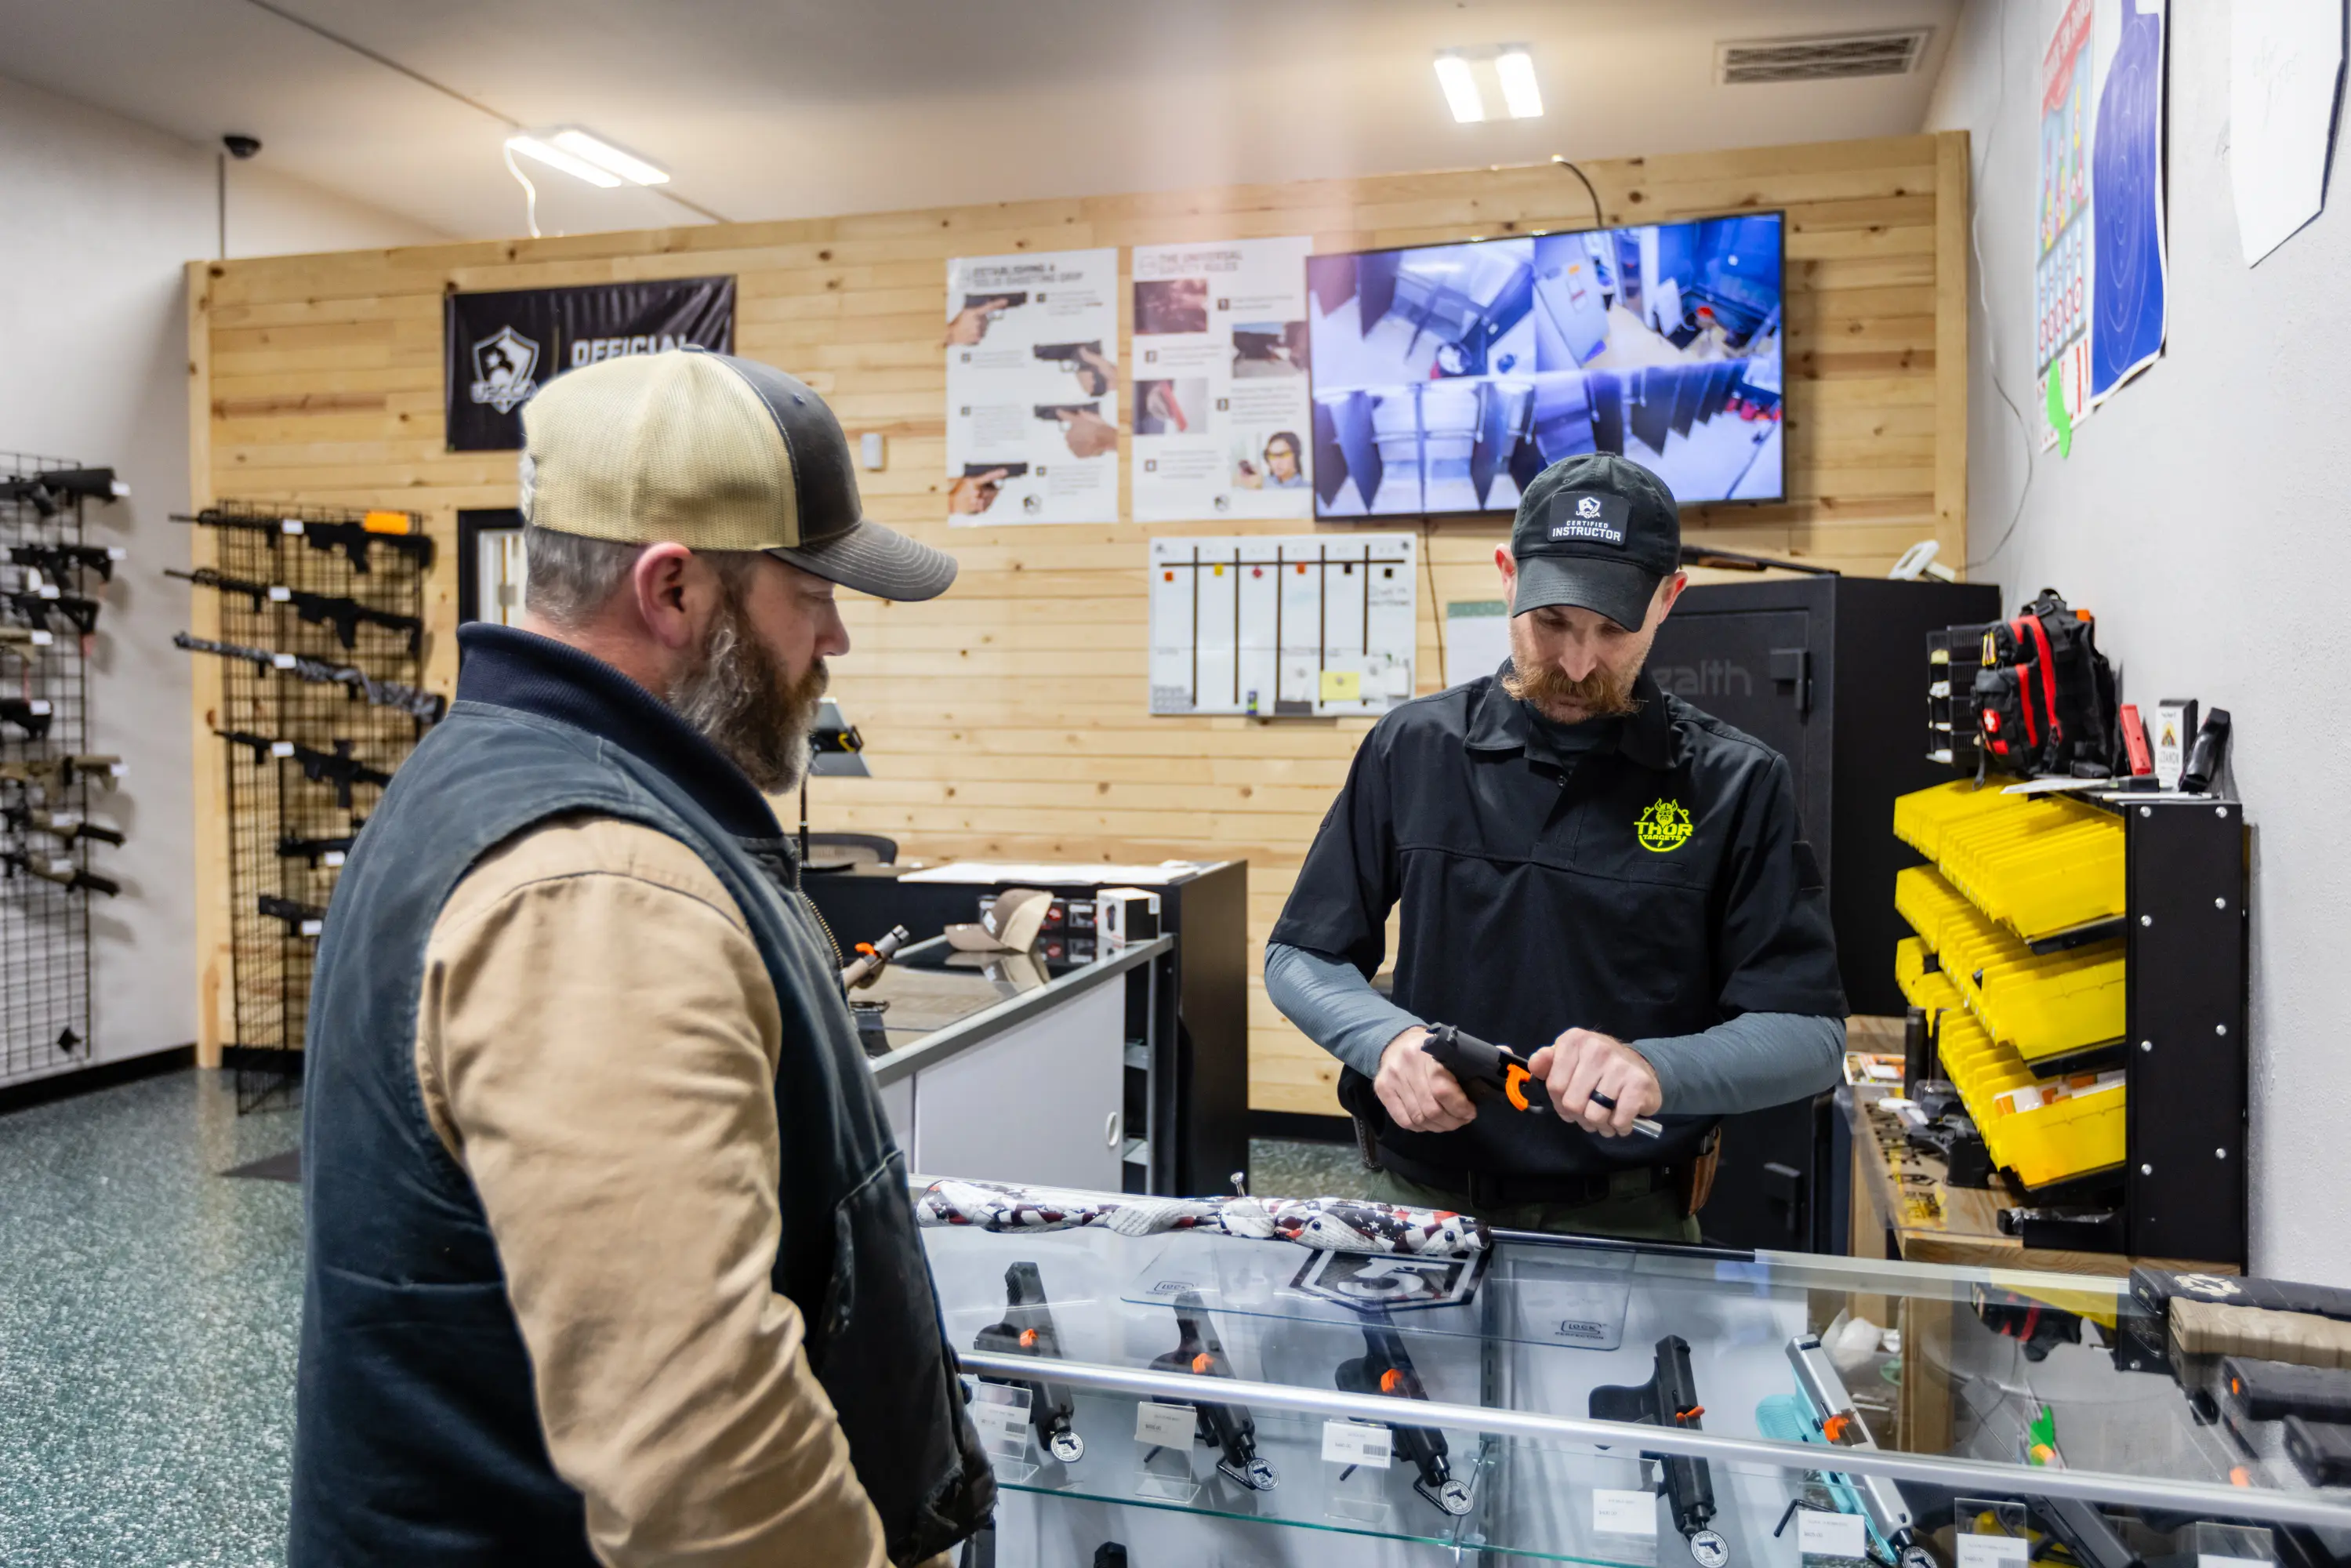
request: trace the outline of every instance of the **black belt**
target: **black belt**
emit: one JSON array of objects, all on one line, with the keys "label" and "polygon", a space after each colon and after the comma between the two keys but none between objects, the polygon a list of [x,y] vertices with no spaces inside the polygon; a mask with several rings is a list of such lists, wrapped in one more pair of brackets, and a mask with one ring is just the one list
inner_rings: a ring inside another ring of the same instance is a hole
[{"label": "black belt", "polygon": [[1630,1167],[1619,1171],[1580,1175],[1536,1176],[1442,1169],[1402,1156],[1382,1143],[1377,1149],[1380,1166],[1410,1182],[1467,1198],[1472,1214],[1492,1207],[1532,1204],[1584,1205],[1623,1193],[1620,1184],[1625,1177],[1645,1178],[1646,1186],[1632,1183],[1635,1195],[1677,1189],[1677,1172],[1674,1166]]}]

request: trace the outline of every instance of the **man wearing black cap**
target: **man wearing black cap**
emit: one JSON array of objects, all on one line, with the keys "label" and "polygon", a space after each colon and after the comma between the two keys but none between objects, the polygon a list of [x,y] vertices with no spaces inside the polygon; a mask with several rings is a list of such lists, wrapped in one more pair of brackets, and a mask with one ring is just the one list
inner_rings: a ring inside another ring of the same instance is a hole
[{"label": "man wearing black cap", "polygon": [[[1695,1240],[1722,1115],[1804,1098],[1834,1083],[1842,1054],[1844,1005],[1818,863],[1798,835],[1790,768],[1771,748],[1660,690],[1642,669],[1653,637],[1681,591],[1678,509],[1658,477],[1625,458],[1594,453],[1554,463],[1528,486],[1497,564],[1510,611],[1511,659],[1496,674],[1399,706],[1366,736],[1267,946],[1266,985],[1275,1006],[1343,1062],[1340,1097],[1356,1117],[1375,1197],[1468,1211],[1517,1228]],[[1511,1097],[1472,1092],[1420,1047],[1437,1023],[1520,1051],[1545,1090],[1520,1110]],[[1392,1000],[1368,983],[1384,958],[1386,920],[1402,904]]]},{"label": "man wearing black cap", "polygon": [[956,576],[952,558],[863,519],[849,447],[831,412],[804,383],[757,361],[687,350],[611,360],[557,377],[526,406],[521,495],[529,565],[523,626],[465,626],[455,706],[408,758],[368,818],[335,893],[318,956],[308,1037],[303,1168],[308,1236],[287,1560],[307,1564],[904,1564],[936,1559],[989,1516],[994,1482],[965,1409],[896,1150],[841,993],[839,953],[798,887],[799,865],[767,800],[798,779],[831,659],[849,652],[835,587],[909,601],[935,598]]}]

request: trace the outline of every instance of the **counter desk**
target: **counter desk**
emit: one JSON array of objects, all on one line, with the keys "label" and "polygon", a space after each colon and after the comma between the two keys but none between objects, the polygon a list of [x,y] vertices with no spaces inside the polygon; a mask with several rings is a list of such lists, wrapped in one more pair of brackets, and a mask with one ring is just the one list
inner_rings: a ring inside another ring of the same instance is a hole
[{"label": "counter desk", "polygon": [[953,1169],[987,1179],[1131,1191],[1146,1190],[1155,1124],[1164,1124],[1177,1077],[1165,1016],[1175,938],[1163,936],[1081,964],[1047,960],[1035,955],[958,952],[943,936],[905,947],[872,985],[852,994],[872,1073],[898,1144],[912,1169]]}]

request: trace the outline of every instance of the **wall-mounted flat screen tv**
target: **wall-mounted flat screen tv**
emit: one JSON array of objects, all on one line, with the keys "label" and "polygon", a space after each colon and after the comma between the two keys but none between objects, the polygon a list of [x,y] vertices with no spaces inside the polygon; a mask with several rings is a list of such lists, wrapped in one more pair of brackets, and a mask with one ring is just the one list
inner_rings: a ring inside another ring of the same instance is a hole
[{"label": "wall-mounted flat screen tv", "polygon": [[1308,258],[1316,516],[1325,518],[1514,509],[1522,488],[1551,462],[1595,449],[1625,455],[1660,474],[1681,502],[1784,498],[1782,214],[1771,214]]}]

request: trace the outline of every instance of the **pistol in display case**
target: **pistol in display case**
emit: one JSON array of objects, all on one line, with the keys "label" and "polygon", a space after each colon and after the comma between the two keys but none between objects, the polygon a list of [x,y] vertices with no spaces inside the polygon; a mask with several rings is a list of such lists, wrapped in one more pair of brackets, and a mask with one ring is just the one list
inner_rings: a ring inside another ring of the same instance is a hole
[{"label": "pistol in display case", "polygon": [[[1367,1317],[1361,1326],[1365,1343],[1365,1354],[1341,1363],[1336,1375],[1337,1386],[1343,1392],[1425,1401],[1429,1397],[1394,1324],[1383,1312],[1374,1319]],[[1447,1439],[1437,1429],[1391,1423],[1397,1447],[1416,1467],[1415,1490],[1443,1512],[1457,1517],[1468,1513],[1472,1500],[1469,1486],[1450,1473]]]},{"label": "pistol in display case", "polygon": [[[1698,1430],[1703,1410],[1696,1391],[1687,1342],[1676,1334],[1656,1341],[1652,1379],[1638,1386],[1604,1385],[1591,1390],[1588,1413],[1593,1419]],[[1644,1452],[1643,1458],[1657,1463],[1675,1521],[1700,1568],[1724,1568],[1729,1558],[1729,1543],[1711,1525],[1718,1512],[1708,1462],[1701,1458]]]},{"label": "pistol in display case", "polygon": [[[1062,1359],[1058,1335],[1046,1299],[1038,1265],[1031,1261],[1016,1261],[1008,1268],[1005,1277],[1008,1301],[1004,1320],[979,1330],[974,1347],[981,1351],[1048,1359]],[[1066,1387],[1042,1381],[1022,1381],[984,1376],[984,1380],[1025,1388],[1030,1396],[1030,1419],[1041,1447],[1054,1458],[1065,1464],[1075,1464],[1084,1454],[1083,1439],[1073,1430],[1073,1400]]]},{"label": "pistol in display case", "polygon": [[[1256,1433],[1253,1419],[1244,1406],[1206,1402],[1196,1405],[1197,1438],[1219,1449],[1218,1471],[1240,1485],[1258,1491],[1272,1490],[1280,1481],[1273,1466],[1256,1453]],[[1179,1335],[1178,1348],[1152,1361],[1153,1370],[1180,1372],[1195,1376],[1232,1378],[1235,1375],[1216,1334],[1203,1299],[1194,1291],[1178,1294],[1175,1305]]]}]

